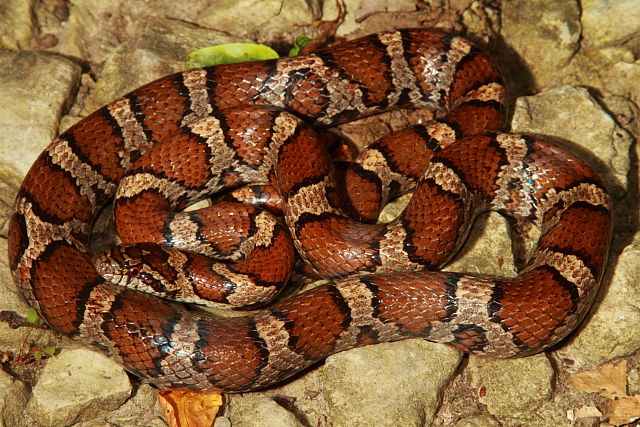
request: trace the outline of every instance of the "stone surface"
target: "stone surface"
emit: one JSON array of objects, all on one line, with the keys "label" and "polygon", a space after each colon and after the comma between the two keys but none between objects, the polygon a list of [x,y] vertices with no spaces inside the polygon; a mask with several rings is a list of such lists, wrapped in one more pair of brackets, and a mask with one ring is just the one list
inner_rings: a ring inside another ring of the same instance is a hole
[{"label": "stone surface", "polygon": [[23,410],[29,398],[29,389],[25,384],[17,380],[2,370],[0,370],[0,425],[15,426],[23,425],[24,419]]},{"label": "stone surface", "polygon": [[28,413],[37,421],[45,425],[68,425],[85,420],[90,420],[111,410],[118,408],[131,395],[131,387],[128,376],[119,365],[97,352],[82,348],[65,348],[56,356],[49,359],[33,389],[33,393],[27,407]]},{"label": "stone surface", "polygon": [[349,426],[417,426],[428,425],[439,405],[441,394],[440,390],[452,377],[461,359],[461,354],[452,348],[419,340],[408,340],[396,343],[386,343],[356,349],[330,356],[326,361],[322,371],[322,391],[327,401],[329,419],[334,427]]},{"label": "stone surface", "polygon": [[68,104],[80,77],[80,67],[67,59],[36,52],[20,51],[22,52],[0,52],[0,99],[12,101],[0,103],[0,127],[3,131],[0,137],[0,168],[3,176],[23,176],[38,155],[57,133],[58,122],[63,111]]},{"label": "stone surface", "polygon": [[14,50],[27,47],[35,31],[35,24],[32,11],[34,0],[3,0],[0,4],[0,48],[10,49]]},{"label": "stone surface", "polygon": [[170,0],[139,1],[121,0],[106,1],[100,0],[85,0],[74,2],[68,2],[68,17],[62,26],[58,20],[48,20],[54,22],[48,22],[44,19],[42,31],[56,36],[59,40],[58,44],[48,50],[94,63],[102,63],[115,47],[127,41],[139,37],[150,23],[159,18],[172,20],[178,22],[188,22],[199,24],[199,18],[204,11],[213,7],[210,0],[192,0],[188,2],[178,2]]},{"label": "stone surface", "polygon": [[166,423],[162,418],[163,412],[157,400],[157,389],[147,384],[141,384],[134,392],[134,393],[122,406],[106,415],[103,419],[111,425],[127,426],[166,427]]},{"label": "stone surface", "polygon": [[500,423],[495,417],[488,415],[481,415],[477,416],[472,416],[464,418],[458,421],[455,425],[455,427],[501,427]]},{"label": "stone surface", "polygon": [[320,3],[316,1],[294,0],[283,2],[279,0],[265,0],[257,3],[253,0],[219,0],[202,12],[198,18],[199,23],[207,27],[231,34],[248,37],[260,43],[267,41],[278,44],[291,44],[295,36],[302,34],[300,27],[320,18]]},{"label": "stone surface", "polygon": [[233,414],[231,426],[236,427],[255,427],[259,425],[278,427],[302,427],[303,425],[297,420],[295,415],[269,397],[258,394],[251,393],[240,396],[235,396],[229,406],[229,410]]},{"label": "stone surface", "polygon": [[554,137],[569,140],[584,151],[578,153],[610,184],[614,183],[615,187],[610,189],[620,194],[626,190],[629,170],[629,150],[633,139],[597,101],[592,97],[587,89],[568,86],[560,86],[529,97],[522,97],[517,100],[511,126],[513,131]]},{"label": "stone surface", "polygon": [[468,239],[458,255],[454,257],[453,261],[446,265],[443,270],[447,271],[474,274],[487,275],[502,277],[515,277],[517,272],[511,249],[510,227],[503,216],[495,212],[481,215],[473,226]]},{"label": "stone surface", "polygon": [[[581,18],[583,29],[582,33],[587,47],[602,47],[616,45],[627,42],[633,38],[640,38],[640,10],[637,0],[581,0],[582,13]],[[615,25],[606,25],[610,23],[615,23]]]},{"label": "stone surface", "polygon": [[577,0],[558,1],[554,0],[512,0],[504,3],[502,9],[502,34],[506,42],[523,61],[530,71],[536,83],[541,86],[547,86],[555,84],[562,75],[565,68],[579,47],[581,29],[580,22],[580,10]]},{"label": "stone surface", "polygon": [[469,357],[469,367],[472,373],[474,386],[481,388],[479,401],[486,406],[489,413],[496,416],[511,416],[525,413],[537,407],[550,399],[553,388],[554,371],[548,358],[543,354],[523,358],[502,360],[474,357]]}]

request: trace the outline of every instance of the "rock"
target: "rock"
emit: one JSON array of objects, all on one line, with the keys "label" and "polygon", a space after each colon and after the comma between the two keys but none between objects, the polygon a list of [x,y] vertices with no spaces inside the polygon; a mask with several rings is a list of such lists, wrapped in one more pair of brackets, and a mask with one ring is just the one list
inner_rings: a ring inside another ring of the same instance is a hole
[{"label": "rock", "polygon": [[4,0],[0,6],[0,48],[16,50],[22,48],[26,48],[29,44],[35,32],[35,24],[32,12],[35,0]]},{"label": "rock", "polygon": [[458,255],[455,256],[453,261],[447,264],[443,270],[447,271],[474,274],[481,274],[502,277],[515,277],[517,272],[511,249],[510,228],[505,218],[496,211],[481,215],[473,226],[469,238]]},{"label": "rock", "polygon": [[131,387],[128,376],[119,365],[97,352],[83,348],[65,348],[57,356],[50,358],[45,366],[37,383],[33,388],[33,394],[27,406],[27,411],[35,420],[44,425],[68,425],[81,421],[90,420],[117,408],[131,395]]},{"label": "rock", "polygon": [[588,157],[584,159],[608,182],[614,194],[619,195],[626,190],[629,170],[629,150],[633,139],[590,94],[587,89],[568,86],[563,86],[545,91],[535,96],[518,98],[512,120],[512,128],[514,132],[528,133],[565,139],[570,141],[586,151],[581,153]]},{"label": "rock", "polygon": [[0,424],[8,426],[15,426],[24,425],[24,418],[23,411],[29,397],[29,389],[25,384],[17,380],[2,370],[0,370]]},{"label": "rock", "polygon": [[229,36],[220,32],[199,28],[191,24],[163,19],[157,19],[152,22],[139,37],[119,45],[107,59],[98,81],[90,95],[85,107],[85,113],[89,113],[111,101],[144,84],[166,75],[184,70],[187,54],[191,51],[207,46],[225,43],[251,41],[247,39]]},{"label": "rock", "polygon": [[640,304],[640,290],[636,282],[640,276],[640,236],[637,236],[634,244],[627,246],[611,263],[603,281],[604,290],[601,301],[597,302],[595,306],[595,311],[589,320],[569,344],[563,347],[557,352],[559,357],[570,362],[571,371],[594,367],[621,357],[636,354],[640,349],[640,338],[637,332],[640,328],[640,314],[637,308]]},{"label": "rock", "polygon": [[587,47],[596,48],[611,46],[615,46],[640,36],[640,11],[637,0],[582,0],[581,3],[582,14],[581,19],[583,30],[582,34]]},{"label": "rock", "polygon": [[260,395],[258,392],[238,396],[234,396],[229,405],[229,411],[231,415],[231,424],[235,427],[252,427],[260,425],[278,427],[302,427],[303,425],[297,420],[295,415],[269,397]]},{"label": "rock", "polygon": [[500,427],[501,425],[499,421],[492,416],[488,415],[479,415],[477,416],[472,416],[464,418],[458,421],[455,425],[455,427]]},{"label": "rock", "polygon": [[[357,30],[359,26],[356,22],[356,16],[355,12],[359,7],[363,0],[344,0],[342,4],[347,13],[345,14],[343,23],[338,28],[336,34],[338,36],[345,36]],[[335,0],[323,1],[323,11],[322,15],[324,20],[328,20],[335,19],[338,15],[338,11]]]},{"label": "rock", "polygon": [[609,68],[602,76],[602,84],[606,89],[610,93],[630,98],[637,104],[640,103],[640,61],[630,62],[632,61],[619,61]]},{"label": "rock", "polygon": [[430,343],[423,340],[414,339],[395,343],[386,343],[355,349],[330,356],[322,369],[322,392],[327,400],[329,420],[333,426],[417,426],[428,425],[440,403],[441,390],[451,379],[461,359],[461,355],[458,351],[446,346]]},{"label": "rock", "polygon": [[66,107],[79,81],[81,71],[79,66],[67,59],[37,52],[0,52],[0,99],[12,101],[0,103],[0,126],[3,130],[3,141],[0,145],[0,169],[4,176],[22,177],[45,146],[56,136],[59,118]]},{"label": "rock", "polygon": [[486,359],[470,356],[469,361],[469,369],[471,369],[474,386],[480,390],[479,399],[486,406],[489,413],[496,416],[511,416],[525,413],[536,408],[550,399],[553,388],[554,371],[546,355],[540,354],[533,356],[514,359]]},{"label": "rock", "polygon": [[49,50],[67,56],[74,57],[93,63],[102,63],[115,47],[127,41],[138,37],[153,20],[161,18],[184,22],[198,23],[202,12],[210,8],[211,0],[194,0],[187,2],[177,2],[169,0],[141,1],[115,0],[106,2],[101,0],[85,0],[69,4],[68,18],[63,26],[56,22],[44,26],[43,31],[55,35],[59,40],[58,44]]},{"label": "rock", "polygon": [[566,67],[579,47],[581,29],[580,22],[580,9],[577,0],[558,1],[554,0],[515,0],[504,3],[502,7],[502,34],[506,42],[524,62],[529,69],[536,83],[541,86],[550,86],[555,84],[561,79]]},{"label": "rock", "polygon": [[498,10],[487,5],[481,1],[474,1],[469,7],[465,9],[462,15],[462,21],[467,30],[468,34],[477,35],[481,35],[483,42],[488,43],[491,37],[495,37],[495,35],[499,34],[500,24],[500,14]]},{"label": "rock", "polygon": [[310,23],[315,20],[320,18],[320,9],[318,1],[289,0],[284,3],[280,0],[265,0],[258,2],[254,0],[218,0],[200,14],[198,21],[201,25],[226,33],[250,38],[260,43],[267,42],[290,46],[296,36],[301,35],[300,26]]},{"label": "rock", "polygon": [[167,424],[162,420],[163,412],[157,400],[157,389],[147,384],[141,384],[130,398],[124,404],[114,411],[105,416],[105,420],[111,425],[134,426],[163,427]]}]

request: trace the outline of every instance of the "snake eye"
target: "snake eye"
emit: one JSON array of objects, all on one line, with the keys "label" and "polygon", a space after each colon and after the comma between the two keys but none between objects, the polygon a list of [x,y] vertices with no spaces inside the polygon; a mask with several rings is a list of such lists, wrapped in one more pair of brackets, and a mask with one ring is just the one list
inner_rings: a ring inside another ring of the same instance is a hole
[{"label": "snake eye", "polygon": [[138,279],[146,283],[147,284],[151,284],[149,283],[153,282],[153,276],[148,273],[144,272],[140,272]]},{"label": "snake eye", "polygon": [[140,268],[138,267],[130,267],[128,271],[128,274],[133,277],[138,277],[138,276],[140,273]]}]

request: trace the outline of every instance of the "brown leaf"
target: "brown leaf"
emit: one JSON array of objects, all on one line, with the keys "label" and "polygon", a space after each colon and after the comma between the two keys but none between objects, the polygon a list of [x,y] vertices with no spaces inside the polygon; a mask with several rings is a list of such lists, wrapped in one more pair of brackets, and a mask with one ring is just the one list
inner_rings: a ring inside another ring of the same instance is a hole
[{"label": "brown leaf", "polygon": [[159,402],[163,409],[165,416],[171,427],[210,427],[213,423],[222,403],[222,396],[217,393],[196,392],[188,389],[170,389],[159,392],[158,397]]},{"label": "brown leaf", "polygon": [[604,365],[596,370],[582,372],[569,376],[576,389],[588,392],[596,392],[610,399],[618,397],[623,397],[627,395],[627,361],[624,360],[616,364],[612,363]]},{"label": "brown leaf", "polygon": [[635,395],[633,396],[624,397],[610,401],[609,406],[611,413],[609,420],[610,424],[618,425],[630,423],[640,418],[640,396]]}]

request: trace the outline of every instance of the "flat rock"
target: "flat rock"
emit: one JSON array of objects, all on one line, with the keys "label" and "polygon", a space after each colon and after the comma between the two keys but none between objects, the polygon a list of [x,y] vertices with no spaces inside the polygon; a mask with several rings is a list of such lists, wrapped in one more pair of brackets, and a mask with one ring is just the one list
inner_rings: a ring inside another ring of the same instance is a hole
[{"label": "flat rock", "polygon": [[0,48],[10,49],[14,50],[27,47],[35,31],[35,23],[33,18],[32,11],[35,1],[33,0],[4,0],[0,6]]},{"label": "flat rock", "polygon": [[266,42],[287,45],[291,45],[295,37],[302,33],[300,26],[308,24],[321,17],[320,3],[316,1],[296,0],[289,0],[285,2],[278,0],[265,0],[258,2],[254,0],[218,0],[200,14],[197,20],[201,25],[234,35],[248,37],[260,43]]},{"label": "flat rock", "polygon": [[511,126],[513,131],[555,137],[570,141],[578,148],[583,149],[578,155],[583,154],[583,158],[610,184],[616,185],[610,189],[621,195],[627,186],[627,178],[629,171],[629,150],[633,139],[586,89],[570,86],[561,86],[540,93],[534,96],[517,98]]},{"label": "flat rock", "polygon": [[581,0],[581,7],[582,13],[581,19],[583,30],[582,35],[587,46],[596,48],[619,45],[632,39],[640,37],[640,10],[637,0]]},{"label": "flat rock", "polygon": [[355,349],[330,356],[322,369],[322,392],[327,400],[329,420],[334,427],[345,426],[419,426],[428,425],[440,403],[441,389],[447,384],[454,374],[462,356],[458,351],[446,346],[427,342],[423,340],[415,339],[394,343],[386,343]]},{"label": "flat rock", "polygon": [[543,353],[534,356],[504,360],[474,357],[469,357],[469,368],[472,373],[474,385],[482,390],[479,400],[486,406],[489,413],[496,416],[511,416],[521,414],[536,408],[550,399],[553,388],[554,371],[548,358]]},{"label": "flat rock", "polygon": [[0,170],[4,176],[24,176],[36,157],[57,134],[59,118],[68,104],[79,81],[81,71],[79,66],[67,59],[39,52],[21,51],[19,52],[0,52],[0,99],[12,101],[0,103],[0,127],[3,131],[3,141],[0,145]]},{"label": "flat rock", "polygon": [[68,18],[63,26],[56,22],[44,27],[42,31],[55,35],[59,41],[50,51],[98,64],[102,63],[115,47],[122,43],[139,37],[149,24],[156,19],[163,18],[177,21],[197,23],[203,11],[213,7],[210,0],[192,0],[188,2],[178,2],[170,0],[139,1],[117,0],[108,1],[98,0],[84,0],[76,2],[68,2]]},{"label": "flat rock", "polygon": [[229,410],[233,416],[231,425],[234,427],[256,427],[260,425],[278,427],[302,427],[303,425],[296,418],[296,416],[274,400],[268,396],[261,395],[260,393],[251,393],[243,395],[234,396],[229,406]]},{"label": "flat rock", "polygon": [[0,424],[8,426],[16,426],[23,425],[24,419],[23,411],[29,397],[29,390],[27,386],[2,370],[0,370]]},{"label": "flat rock", "polygon": [[27,407],[28,414],[43,425],[68,425],[81,421],[93,419],[102,414],[119,407],[131,395],[131,386],[128,376],[119,365],[97,352],[82,348],[65,348],[57,356],[50,358],[45,366],[37,383],[33,388],[33,393]]},{"label": "flat rock", "polygon": [[536,83],[541,86],[548,86],[553,85],[561,78],[565,68],[578,49],[581,34],[580,17],[580,9],[577,1],[573,0],[562,1],[552,0],[512,0],[504,3],[502,7],[502,34],[506,42],[522,60],[529,69]]}]

